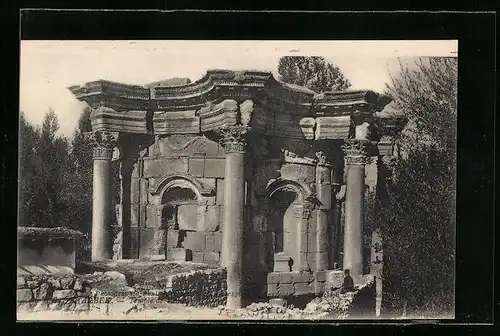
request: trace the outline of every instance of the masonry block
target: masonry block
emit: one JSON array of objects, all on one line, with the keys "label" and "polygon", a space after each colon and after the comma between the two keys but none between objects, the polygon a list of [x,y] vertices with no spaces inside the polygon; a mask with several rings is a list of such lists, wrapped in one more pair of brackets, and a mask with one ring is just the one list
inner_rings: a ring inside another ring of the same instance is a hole
[{"label": "masonry block", "polygon": [[190,205],[182,205],[178,206],[177,219],[180,230],[185,230],[196,231],[198,228],[198,205],[194,205],[188,204]]},{"label": "masonry block", "polygon": [[205,160],[204,177],[211,178],[223,178],[225,175],[225,159],[221,158],[206,158]]},{"label": "masonry block", "polygon": [[204,252],[203,255],[203,260],[205,263],[212,264],[216,264],[220,263],[220,253],[218,252]]},{"label": "masonry block", "polygon": [[280,273],[280,283],[283,284],[288,284],[292,283],[292,273],[288,272],[290,273]]},{"label": "masonry block", "polygon": [[203,263],[204,252],[200,251],[193,251],[192,254],[192,261],[195,262],[199,263]]},{"label": "masonry block", "polygon": [[270,284],[276,284],[280,283],[281,279],[281,273],[273,272],[267,274],[267,283]]},{"label": "masonry block", "polygon": [[192,259],[192,251],[188,249],[180,248],[174,248],[170,250],[169,249],[170,256],[169,260],[178,261],[188,261]]},{"label": "masonry block", "polygon": [[294,294],[295,290],[293,285],[291,284],[280,284],[278,287],[278,289],[279,295],[284,296],[288,296]]},{"label": "masonry block", "polygon": [[205,250],[208,251],[216,251],[215,240],[215,238],[213,234],[207,234],[205,238],[206,239],[205,244]]},{"label": "masonry block", "polygon": [[300,273],[296,272],[298,273],[292,273],[292,282],[295,283],[303,283],[312,282],[314,279],[314,274],[310,273]]},{"label": "masonry block", "polygon": [[216,232],[213,234],[215,246],[215,251],[220,252],[221,252],[222,242],[222,232]]},{"label": "masonry block", "polygon": [[279,295],[278,284],[268,284],[267,287],[267,296],[277,296]]},{"label": "masonry block", "polygon": [[315,294],[319,294],[324,293],[326,286],[326,282],[316,281],[314,283],[314,290]]},{"label": "masonry block", "polygon": [[317,252],[317,242],[316,240],[317,238],[315,234],[308,234],[307,237],[307,252]]},{"label": "masonry block", "polygon": [[341,287],[343,283],[344,275],[342,270],[328,270],[324,273],[326,273],[326,282],[328,287],[333,288],[339,288]]},{"label": "masonry block", "polygon": [[156,228],[158,225],[157,207],[154,205],[150,205],[149,203],[146,208],[146,224],[145,222],[146,228]]},{"label": "masonry block", "polygon": [[327,277],[326,276],[326,271],[317,271],[314,273],[314,277],[315,281],[326,282]]},{"label": "masonry block", "polygon": [[286,307],[287,305],[287,301],[281,298],[274,298],[269,300],[269,304],[273,306]]},{"label": "masonry block", "polygon": [[292,286],[294,287],[294,291],[293,294],[297,296],[302,295],[310,294],[315,293],[314,287],[314,283],[296,283]]},{"label": "masonry block", "polygon": [[140,191],[141,193],[140,186],[140,179],[131,178],[130,190],[131,204],[138,204],[140,200]]},{"label": "masonry block", "polygon": [[204,172],[205,158],[201,157],[202,158],[189,158],[189,160],[188,173],[193,176],[198,177],[202,177],[204,176]]},{"label": "masonry block", "polygon": [[171,229],[167,230],[167,248],[171,248],[169,249],[176,248],[177,246],[177,245],[179,237],[179,231],[177,230],[169,230]]},{"label": "masonry block", "polygon": [[219,205],[223,205],[224,203],[224,191],[225,193],[224,184],[224,179],[217,179],[216,186],[216,204]]},{"label": "masonry block", "polygon": [[198,225],[197,230],[200,231],[213,232],[219,229],[220,225],[220,206],[207,206],[206,210],[203,216],[198,217]]},{"label": "masonry block", "polygon": [[139,220],[140,214],[139,207],[141,207],[137,204],[132,204],[131,207],[131,226],[136,227],[140,226],[139,225]]},{"label": "masonry block", "polygon": [[276,272],[288,272],[290,271],[290,267],[288,263],[288,261],[274,261],[274,266],[273,271]]},{"label": "masonry block", "polygon": [[164,175],[175,172],[186,173],[188,172],[188,157],[182,157],[178,158],[164,159],[166,158],[158,159],[144,159],[144,166],[143,173],[146,178],[163,176]]},{"label": "masonry block", "polygon": [[186,236],[184,240],[184,247],[190,249],[194,251],[201,251],[205,250],[205,248],[206,234],[198,232],[186,232]]}]

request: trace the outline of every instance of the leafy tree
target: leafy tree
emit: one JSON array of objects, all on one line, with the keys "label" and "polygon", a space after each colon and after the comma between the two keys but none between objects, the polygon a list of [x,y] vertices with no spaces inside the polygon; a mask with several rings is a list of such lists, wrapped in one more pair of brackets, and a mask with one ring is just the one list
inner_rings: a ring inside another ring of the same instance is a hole
[{"label": "leafy tree", "polygon": [[401,71],[387,87],[387,92],[394,100],[396,109],[409,119],[409,124],[398,141],[403,150],[404,155],[398,157],[390,166],[390,177],[385,187],[388,196],[378,214],[378,221],[384,235],[385,275],[384,291],[390,296],[401,299],[401,302],[385,300],[384,305],[389,304],[391,310],[403,301],[407,306],[408,312],[416,314],[431,314],[450,313],[454,309],[455,219],[455,179],[456,155],[455,146],[456,136],[457,60],[450,58],[418,59],[415,64],[401,65]]},{"label": "leafy tree", "polygon": [[323,57],[313,56],[284,56],[279,59],[278,70],[281,81],[288,83],[306,87],[313,91],[320,93],[330,91],[339,91],[348,89],[351,84],[341,71],[339,67],[328,62]]},{"label": "leafy tree", "polygon": [[19,176],[19,226],[28,226],[32,223],[37,222],[36,213],[36,197],[38,193],[38,180],[37,182],[38,168],[37,149],[40,137],[40,131],[27,121],[22,110],[20,114],[19,147],[20,147],[19,154],[20,159]]}]

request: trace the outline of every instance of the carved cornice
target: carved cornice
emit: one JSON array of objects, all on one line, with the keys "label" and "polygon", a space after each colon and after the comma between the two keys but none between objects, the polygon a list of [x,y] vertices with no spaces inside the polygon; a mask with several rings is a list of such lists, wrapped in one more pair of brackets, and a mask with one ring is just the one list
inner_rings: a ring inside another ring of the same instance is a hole
[{"label": "carved cornice", "polygon": [[250,131],[250,127],[243,125],[238,125],[234,126],[227,126],[223,127],[216,131],[219,134],[221,143],[227,153],[231,153],[236,152],[243,153],[246,151],[246,147],[247,143],[246,138],[247,133]]},{"label": "carved cornice", "polygon": [[118,139],[119,133],[117,132],[99,131],[95,131],[88,134],[88,138],[89,137],[93,146],[93,159],[100,159],[111,160],[113,150],[118,144]]},{"label": "carved cornice", "polygon": [[368,155],[368,148],[372,143],[368,140],[347,139],[342,146],[342,150],[344,151],[345,155],[346,164],[351,165],[363,165],[367,164],[370,158]]},{"label": "carved cornice", "polygon": [[317,161],[318,160],[306,157],[304,157],[300,156],[286,149],[282,149],[281,152],[282,152],[284,157],[284,161],[288,163],[294,163],[310,165],[316,165]]}]

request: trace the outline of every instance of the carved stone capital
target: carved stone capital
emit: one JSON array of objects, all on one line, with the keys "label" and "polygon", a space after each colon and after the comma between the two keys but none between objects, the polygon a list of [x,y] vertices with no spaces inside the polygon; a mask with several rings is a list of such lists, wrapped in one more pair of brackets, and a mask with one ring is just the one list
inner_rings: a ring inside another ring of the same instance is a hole
[{"label": "carved stone capital", "polygon": [[307,220],[311,215],[311,213],[313,209],[313,204],[312,204],[309,202],[304,202],[304,203],[296,207],[295,212],[295,217]]},{"label": "carved stone capital", "polygon": [[100,159],[111,160],[112,155],[114,147],[118,145],[118,137],[119,133],[117,132],[99,131],[95,131],[89,134],[90,138],[93,145],[93,159]]},{"label": "carved stone capital", "polygon": [[326,166],[330,164],[327,162],[327,158],[323,151],[319,151],[315,153],[315,155],[317,158],[317,164],[319,165]]},{"label": "carved stone capital", "polygon": [[247,145],[246,136],[250,129],[250,127],[242,125],[238,125],[234,126],[226,126],[222,128],[217,131],[220,135],[221,143],[227,153],[233,153],[235,152],[240,153],[244,153]]},{"label": "carved stone capital", "polygon": [[351,165],[364,165],[368,163],[370,158],[367,154],[367,149],[371,141],[367,140],[347,139],[342,147],[343,152],[344,150],[345,156],[346,164]]}]

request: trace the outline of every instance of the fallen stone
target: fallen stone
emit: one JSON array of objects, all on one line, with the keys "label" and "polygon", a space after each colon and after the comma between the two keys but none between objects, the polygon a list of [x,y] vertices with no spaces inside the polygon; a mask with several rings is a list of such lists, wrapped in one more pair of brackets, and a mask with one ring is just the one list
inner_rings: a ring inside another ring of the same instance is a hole
[{"label": "fallen stone", "polygon": [[287,301],[285,299],[279,298],[274,298],[269,300],[269,304],[273,306],[284,307],[288,306],[287,305]]},{"label": "fallen stone", "polygon": [[104,273],[104,275],[111,279],[112,282],[116,284],[123,285],[127,286],[126,276],[122,273],[115,271],[108,271]]},{"label": "fallen stone", "polygon": [[35,299],[40,300],[49,300],[51,299],[52,289],[50,284],[48,283],[42,283],[39,287],[33,290],[33,292]]},{"label": "fallen stone", "polygon": [[27,280],[26,282],[27,286],[29,289],[33,289],[37,287],[38,287],[39,283],[38,281],[34,280]]},{"label": "fallen stone", "polygon": [[33,299],[33,294],[31,290],[29,289],[19,289],[17,290],[16,301],[21,302],[27,302]]},{"label": "fallen stone", "polygon": [[61,309],[62,303],[60,302],[53,302],[49,304],[49,310],[59,310]]},{"label": "fallen stone", "polygon": [[72,277],[66,277],[68,276],[60,278],[61,286],[62,289],[68,289],[72,288],[72,286],[74,282],[75,279]]},{"label": "fallen stone", "polygon": [[17,279],[17,288],[20,289],[25,287],[26,286],[26,282],[25,277],[22,276],[18,276]]},{"label": "fallen stone", "polygon": [[65,289],[61,290],[57,290],[53,292],[53,299],[65,299],[72,298],[76,297],[76,293],[73,290],[69,289]]},{"label": "fallen stone", "polygon": [[47,282],[51,284],[54,289],[60,289],[61,287],[61,283],[59,279],[55,278],[51,278],[47,279]]},{"label": "fallen stone", "polygon": [[73,285],[73,289],[76,291],[81,291],[83,288],[83,284],[81,280],[80,279],[76,279]]}]

